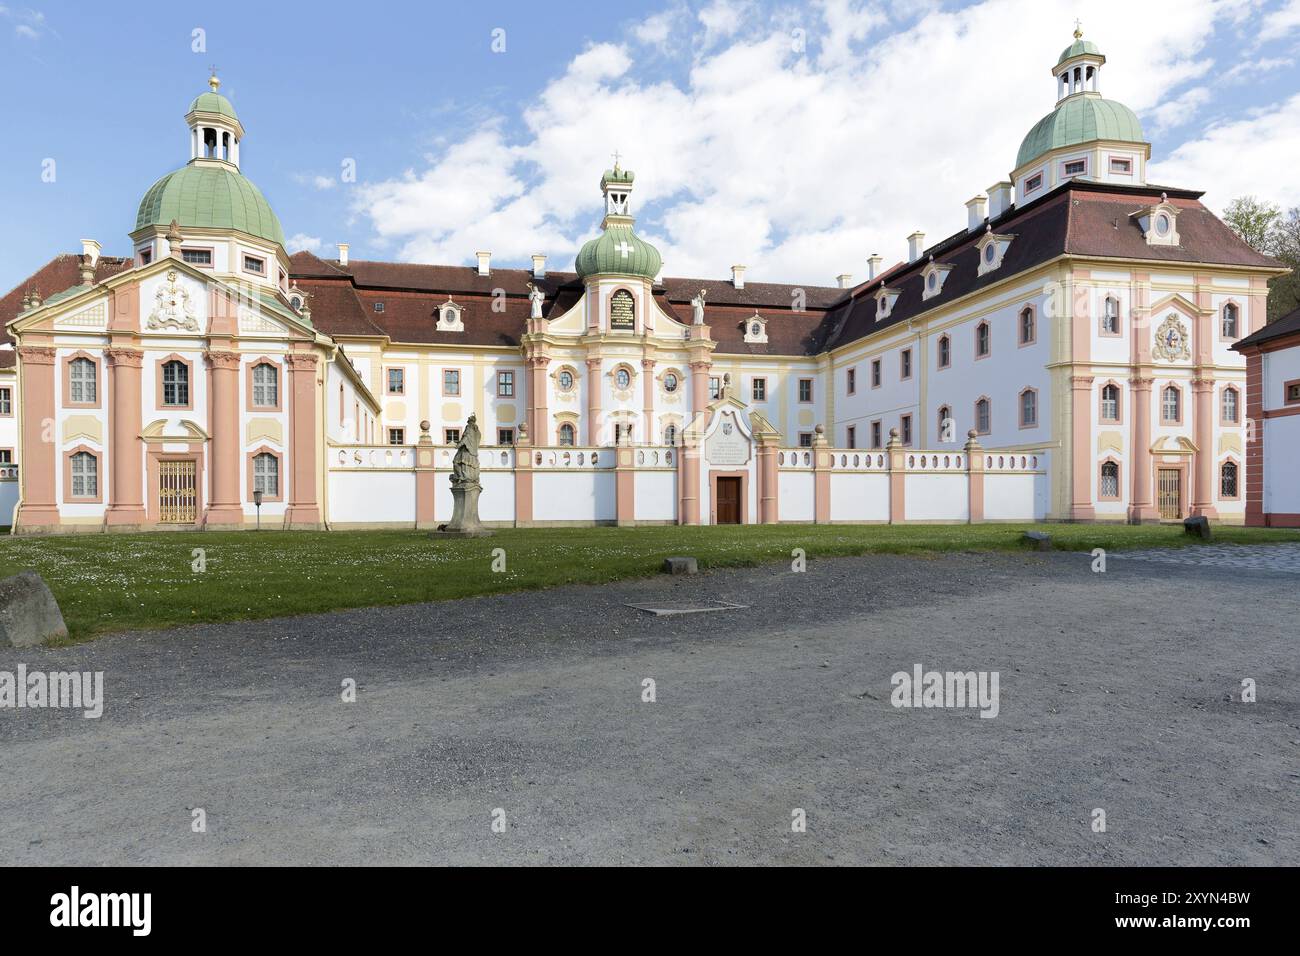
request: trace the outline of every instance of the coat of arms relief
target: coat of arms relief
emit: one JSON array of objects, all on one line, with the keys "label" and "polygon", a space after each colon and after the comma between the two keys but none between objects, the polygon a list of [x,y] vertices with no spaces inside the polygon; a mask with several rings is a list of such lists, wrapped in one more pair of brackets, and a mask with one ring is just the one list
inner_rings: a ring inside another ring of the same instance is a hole
[{"label": "coat of arms relief", "polygon": [[199,323],[194,312],[194,303],[190,292],[184,285],[178,285],[178,273],[174,271],[167,272],[166,285],[160,285],[155,293],[155,306],[146,321],[146,328],[150,330],[161,330],[200,331]]},{"label": "coat of arms relief", "polygon": [[1187,330],[1177,315],[1170,313],[1156,330],[1152,353],[1153,358],[1171,361],[1189,360],[1191,356]]}]

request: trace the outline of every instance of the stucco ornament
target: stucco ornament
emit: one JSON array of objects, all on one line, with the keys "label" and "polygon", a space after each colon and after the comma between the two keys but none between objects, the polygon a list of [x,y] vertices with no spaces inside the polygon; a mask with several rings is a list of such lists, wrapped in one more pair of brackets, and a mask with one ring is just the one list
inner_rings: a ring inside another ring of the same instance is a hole
[{"label": "stucco ornament", "polygon": [[178,274],[175,270],[167,272],[167,284],[159,286],[155,293],[155,305],[146,322],[146,328],[152,330],[166,330],[199,331],[199,324],[194,312],[194,304],[188,288],[177,284]]},{"label": "stucco ornament", "polygon": [[1175,314],[1170,314],[1157,329],[1152,352],[1153,357],[1170,361],[1189,360],[1191,355],[1186,327]]}]

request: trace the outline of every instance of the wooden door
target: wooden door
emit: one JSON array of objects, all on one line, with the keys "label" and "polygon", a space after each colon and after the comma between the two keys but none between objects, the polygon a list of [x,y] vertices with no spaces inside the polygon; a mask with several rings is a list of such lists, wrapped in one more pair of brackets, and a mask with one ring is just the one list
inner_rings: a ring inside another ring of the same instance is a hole
[{"label": "wooden door", "polygon": [[741,524],[741,490],[742,480],[738,477],[717,477],[716,482],[716,523],[721,524]]},{"label": "wooden door", "polygon": [[197,519],[196,461],[192,460],[165,460],[159,462],[159,520],[163,523],[193,524]]},{"label": "wooden door", "polygon": [[1176,468],[1157,468],[1158,504],[1159,515],[1162,520],[1179,520],[1183,517],[1182,513],[1181,492],[1181,470]]}]

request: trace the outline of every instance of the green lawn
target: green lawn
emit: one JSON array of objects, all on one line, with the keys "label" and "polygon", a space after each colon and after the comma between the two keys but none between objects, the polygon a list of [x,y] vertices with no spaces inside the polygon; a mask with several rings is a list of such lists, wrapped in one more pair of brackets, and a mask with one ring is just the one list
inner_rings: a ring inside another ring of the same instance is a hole
[{"label": "green lawn", "polygon": [[[789,559],[793,548],[803,548],[809,557],[882,553],[930,553],[952,551],[1008,551],[1022,548],[1021,533],[1035,527],[1051,534],[1057,549],[1080,550],[1194,545],[1179,526],[1067,525],[987,525],[668,527],[545,529],[507,529],[487,539],[438,539],[416,531],[179,533],[13,537],[0,540],[0,577],[33,568],[46,579],[61,605],[73,642],[106,631],[258,618],[359,607],[441,600],[569,583],[599,583],[656,572],[665,555],[696,555],[702,567],[740,566]],[[1214,528],[1216,544],[1300,541],[1300,531],[1219,527]],[[506,551],[506,571],[492,574],[492,550]],[[206,571],[192,571],[192,549],[205,551]]]}]

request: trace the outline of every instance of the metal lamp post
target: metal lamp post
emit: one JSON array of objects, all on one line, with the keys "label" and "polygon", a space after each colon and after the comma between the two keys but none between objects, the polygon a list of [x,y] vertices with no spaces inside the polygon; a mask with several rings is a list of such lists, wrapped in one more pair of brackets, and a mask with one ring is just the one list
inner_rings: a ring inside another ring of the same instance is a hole
[{"label": "metal lamp post", "polygon": [[257,512],[257,521],[255,530],[260,531],[260,509],[262,504],[264,491],[260,490],[254,490],[254,501]]}]

